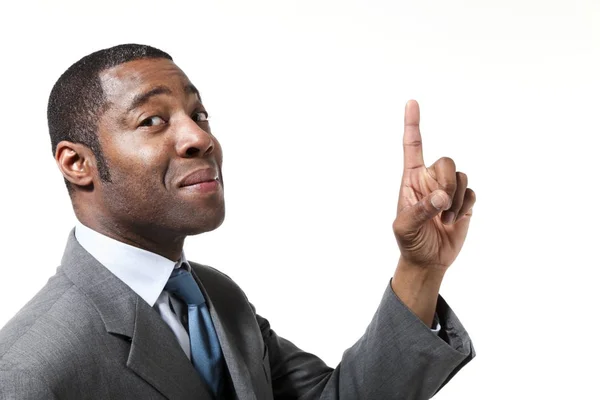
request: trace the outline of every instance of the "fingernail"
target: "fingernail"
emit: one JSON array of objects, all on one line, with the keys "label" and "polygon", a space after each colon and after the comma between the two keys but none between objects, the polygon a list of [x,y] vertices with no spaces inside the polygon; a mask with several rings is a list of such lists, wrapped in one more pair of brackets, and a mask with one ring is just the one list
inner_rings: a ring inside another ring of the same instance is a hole
[{"label": "fingernail", "polygon": [[437,209],[441,209],[445,204],[445,200],[444,197],[438,194],[437,194],[433,196],[431,200],[432,205]]},{"label": "fingernail", "polygon": [[454,212],[450,212],[446,214],[445,213],[444,223],[446,224],[450,224],[454,222],[455,217],[455,213]]}]

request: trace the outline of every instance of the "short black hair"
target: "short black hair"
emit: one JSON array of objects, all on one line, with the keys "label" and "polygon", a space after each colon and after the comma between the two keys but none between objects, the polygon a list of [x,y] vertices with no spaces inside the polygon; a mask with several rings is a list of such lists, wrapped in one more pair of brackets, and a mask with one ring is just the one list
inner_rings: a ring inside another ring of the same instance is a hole
[{"label": "short black hair", "polygon": [[[98,120],[105,110],[107,106],[99,75],[102,71],[130,61],[148,58],[164,58],[172,60],[171,56],[165,52],[151,46],[135,44],[124,44],[94,52],[84,57],[69,67],[60,77],[51,91],[48,103],[47,116],[53,156],[56,151],[57,144],[63,140],[83,144],[91,149],[97,160],[100,179],[110,182],[110,174],[97,135]],[[73,188],[71,184],[65,180],[70,195]]]}]

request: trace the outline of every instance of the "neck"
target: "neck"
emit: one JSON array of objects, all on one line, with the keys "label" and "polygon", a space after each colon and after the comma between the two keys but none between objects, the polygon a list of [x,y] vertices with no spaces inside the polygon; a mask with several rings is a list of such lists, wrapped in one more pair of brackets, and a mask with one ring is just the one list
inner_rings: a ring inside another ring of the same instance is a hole
[{"label": "neck", "polygon": [[152,252],[173,261],[177,261],[181,258],[185,236],[177,235],[170,235],[148,226],[126,226],[109,221],[101,224],[98,220],[77,216],[78,219],[82,224],[95,231],[120,242]]}]

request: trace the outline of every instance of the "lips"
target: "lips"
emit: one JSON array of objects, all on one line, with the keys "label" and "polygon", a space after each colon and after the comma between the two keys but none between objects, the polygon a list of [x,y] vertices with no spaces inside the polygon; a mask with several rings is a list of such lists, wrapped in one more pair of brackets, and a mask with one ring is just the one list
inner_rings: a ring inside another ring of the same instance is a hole
[{"label": "lips", "polygon": [[219,180],[218,172],[214,169],[210,168],[206,168],[204,169],[196,170],[183,178],[179,183],[178,187],[183,187],[195,185]]}]

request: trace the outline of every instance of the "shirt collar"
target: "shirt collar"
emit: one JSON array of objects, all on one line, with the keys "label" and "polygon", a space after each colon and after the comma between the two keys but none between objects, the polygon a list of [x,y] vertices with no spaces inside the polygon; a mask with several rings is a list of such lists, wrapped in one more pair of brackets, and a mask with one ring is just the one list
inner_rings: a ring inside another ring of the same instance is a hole
[{"label": "shirt collar", "polygon": [[87,251],[113,274],[127,285],[151,306],[154,305],[167,282],[174,268],[184,267],[189,271],[189,266],[183,252],[179,261],[175,262],[155,253],[129,245],[106,236],[82,224],[78,221],[75,228],[75,234],[76,238],[83,248]]}]

